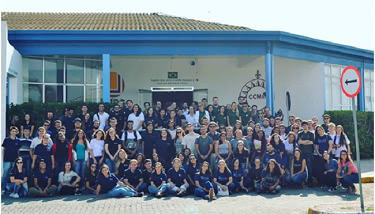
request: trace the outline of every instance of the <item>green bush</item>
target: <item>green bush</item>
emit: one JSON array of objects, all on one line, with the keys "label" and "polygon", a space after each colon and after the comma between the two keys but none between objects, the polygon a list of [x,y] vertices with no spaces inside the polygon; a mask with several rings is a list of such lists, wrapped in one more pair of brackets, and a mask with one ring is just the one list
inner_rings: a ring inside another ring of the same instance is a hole
[{"label": "green bush", "polygon": [[[356,114],[357,116],[357,122],[358,136],[360,151],[360,155],[362,159],[374,158],[374,112],[358,112],[358,110]],[[341,125],[344,127],[344,131],[347,135],[351,143],[350,146],[351,146],[352,156],[354,160],[356,156],[354,126],[353,115],[352,111],[327,111],[325,112],[331,116],[331,121],[337,125]]]},{"label": "green bush", "polygon": [[[64,109],[71,106],[74,110],[74,114],[77,115],[81,113],[81,107],[85,102],[63,103],[36,103],[28,102],[30,103],[25,103],[17,105],[12,104],[7,106],[7,113],[6,111],[7,119],[8,123],[13,115],[18,115],[22,122],[26,113],[30,113],[33,121],[37,127],[41,126],[46,118],[47,111],[52,110],[54,113],[56,119],[57,119],[64,114]],[[88,107],[88,112],[92,115],[98,112],[98,103],[89,103],[85,103]],[[110,108],[115,104],[109,103],[104,103],[106,112],[109,112]]]}]

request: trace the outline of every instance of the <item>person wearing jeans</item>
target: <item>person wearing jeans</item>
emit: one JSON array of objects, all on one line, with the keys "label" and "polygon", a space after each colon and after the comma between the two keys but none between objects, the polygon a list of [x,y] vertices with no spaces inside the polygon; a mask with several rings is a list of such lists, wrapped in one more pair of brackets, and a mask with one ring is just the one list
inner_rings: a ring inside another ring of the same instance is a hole
[{"label": "person wearing jeans", "polygon": [[209,163],[206,161],[204,161],[201,167],[199,172],[195,176],[195,183],[196,189],[195,187],[194,195],[198,197],[202,197],[203,199],[214,200],[216,199],[217,189],[217,185],[212,182],[212,173],[209,167]]},{"label": "person wearing jeans", "polygon": [[355,189],[354,183],[358,183],[359,181],[358,171],[353,162],[350,156],[347,152],[347,151],[344,150],[340,152],[340,154],[339,165],[336,176],[339,180],[343,187],[347,188],[347,192],[355,194],[354,193],[356,192],[356,187]]},{"label": "person wearing jeans", "polygon": [[155,169],[153,173],[151,173],[150,178],[150,186],[148,187],[148,191],[152,194],[159,198],[167,194],[167,193],[170,188],[170,184],[167,184],[167,178],[166,174],[162,172],[162,165],[160,162],[156,162],[155,165]]},{"label": "person wearing jeans", "polygon": [[308,171],[308,181],[309,185],[312,185],[312,165],[314,149],[314,144],[313,146],[314,138],[314,134],[308,130],[308,124],[307,120],[302,122],[303,130],[298,133],[298,143],[299,147],[301,150],[302,156],[306,161],[306,163]]},{"label": "person wearing jeans", "polygon": [[12,192],[9,197],[16,198],[23,197],[27,195],[28,188],[27,183],[27,175],[25,170],[23,167],[23,161],[21,157],[20,157],[16,159],[15,164],[10,173],[10,178],[9,182],[6,186],[8,190]]},{"label": "person wearing jeans", "polygon": [[296,148],[294,152],[294,157],[291,162],[291,167],[290,174],[287,179],[288,183],[293,183],[298,185],[302,185],[304,182],[306,178],[306,170],[305,172],[306,166],[306,161],[305,159],[301,157],[301,150],[297,148]]},{"label": "person wearing jeans", "polygon": [[187,181],[187,175],[185,171],[181,166],[181,161],[179,158],[175,158],[172,163],[173,167],[169,169],[167,174],[168,176],[168,182],[170,186],[170,191],[178,196],[183,196],[187,193],[186,192],[189,187],[189,185]]},{"label": "person wearing jeans", "polygon": [[20,141],[15,137],[18,133],[18,128],[15,126],[11,126],[10,129],[10,133],[9,137],[5,138],[2,145],[3,149],[2,150],[3,163],[2,178],[2,189],[5,193],[6,185],[7,181],[8,183],[10,169],[12,169],[14,165],[14,161],[17,159],[18,155],[18,149],[20,145]]},{"label": "person wearing jeans", "polygon": [[56,165],[55,169],[55,173],[56,179],[58,176],[61,171],[64,171],[64,167],[66,162],[71,160],[72,152],[72,147],[70,143],[66,139],[64,132],[59,132],[58,135],[58,140],[57,142],[53,144],[52,149],[53,157],[54,155]]},{"label": "person wearing jeans", "polygon": [[100,193],[105,193],[110,197],[122,197],[126,196],[135,197],[139,197],[143,196],[143,193],[138,193],[132,189],[127,186],[117,178],[114,174],[109,172],[109,168],[108,165],[104,164],[100,170],[98,177],[98,184],[96,190],[96,196],[98,197]]},{"label": "person wearing jeans", "polygon": [[111,173],[115,173],[116,171],[116,160],[118,156],[119,152],[121,148],[121,141],[117,135],[116,134],[116,130],[112,128],[110,128],[107,130],[106,137],[104,146],[105,156],[105,162],[109,168],[109,169]]},{"label": "person wearing jeans", "polygon": [[73,163],[75,166],[75,170],[81,178],[80,185],[81,187],[84,186],[85,177],[86,165],[87,164],[89,164],[89,153],[88,140],[86,139],[86,135],[82,129],[81,129],[77,131],[77,133],[73,139],[73,146],[72,144],[73,152]]}]

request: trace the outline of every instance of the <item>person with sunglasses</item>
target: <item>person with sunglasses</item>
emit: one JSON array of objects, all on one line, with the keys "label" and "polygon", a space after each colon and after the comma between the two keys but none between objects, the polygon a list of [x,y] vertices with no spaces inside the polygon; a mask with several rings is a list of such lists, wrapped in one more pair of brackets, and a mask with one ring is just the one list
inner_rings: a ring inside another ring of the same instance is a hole
[{"label": "person with sunglasses", "polygon": [[50,135],[48,134],[44,134],[42,137],[42,143],[38,145],[35,147],[35,151],[32,158],[33,158],[32,163],[32,169],[35,169],[35,167],[34,167],[37,160],[44,159],[45,163],[46,162],[47,169],[50,173],[55,167],[55,162],[54,157],[52,152],[52,148],[50,147],[49,146]]},{"label": "person with sunglasses", "polygon": [[13,198],[17,198],[26,196],[28,191],[27,179],[27,175],[25,170],[23,166],[23,162],[21,157],[18,157],[15,162],[15,166],[13,168],[10,173],[10,177],[9,182],[6,186],[7,190],[12,192],[9,196]]},{"label": "person with sunglasses", "polygon": [[96,193],[97,181],[97,177],[98,173],[97,168],[97,164],[93,163],[92,163],[88,172],[86,173],[85,178],[85,191],[91,193]]},{"label": "person with sunglasses", "polygon": [[163,167],[161,163],[160,162],[156,162],[154,171],[151,173],[150,178],[150,185],[148,186],[148,190],[150,194],[154,195],[155,197],[160,198],[166,195],[167,194],[170,187],[170,184],[167,184],[167,176],[163,171]]},{"label": "person with sunglasses", "polygon": [[322,124],[322,126],[327,134],[329,131],[328,126],[330,122],[330,118],[331,119],[329,114],[324,114],[323,116],[323,120],[324,124]]},{"label": "person with sunglasses", "polygon": [[48,197],[52,196],[56,193],[57,189],[56,185],[52,185],[52,173],[48,172],[46,169],[46,164],[45,162],[42,158],[39,162],[39,170],[37,170],[34,174],[34,187],[31,187],[29,190],[30,195],[34,197]]}]

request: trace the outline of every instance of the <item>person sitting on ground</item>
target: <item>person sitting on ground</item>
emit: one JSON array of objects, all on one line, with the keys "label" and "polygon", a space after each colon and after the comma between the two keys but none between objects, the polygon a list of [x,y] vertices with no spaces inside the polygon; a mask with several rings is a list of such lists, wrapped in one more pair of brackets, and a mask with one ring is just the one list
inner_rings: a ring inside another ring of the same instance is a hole
[{"label": "person sitting on ground", "polygon": [[172,163],[173,164],[172,168],[169,169],[167,174],[168,176],[168,182],[170,186],[170,191],[180,197],[184,196],[186,194],[187,190],[189,187],[189,185],[187,181],[187,175],[185,170],[181,167],[181,163],[180,159],[176,158],[175,158]]},{"label": "person sitting on ground", "polygon": [[97,164],[91,162],[89,170],[86,174],[85,177],[85,186],[86,191],[90,193],[94,193],[95,195],[97,184]]},{"label": "person sitting on ground", "polygon": [[10,177],[9,181],[6,186],[7,190],[11,192],[10,197],[15,198],[23,197],[27,195],[28,189],[27,180],[27,176],[26,171],[23,166],[23,161],[21,157],[18,157],[15,162],[14,166],[10,172]]},{"label": "person sitting on ground", "polygon": [[213,179],[214,183],[218,186],[218,190],[220,188],[222,191],[227,192],[227,190],[230,195],[234,189],[235,185],[233,183],[233,179],[232,174],[228,167],[227,166],[226,162],[223,160],[219,160],[218,166],[218,170],[214,173],[214,177]]},{"label": "person sitting on ground", "polygon": [[126,196],[135,197],[142,197],[143,195],[142,193],[138,193],[126,185],[115,176],[115,174],[111,173],[110,172],[108,165],[104,164],[100,170],[98,177],[96,192],[96,197],[98,197],[100,193],[102,194],[106,193],[109,197],[122,197]]},{"label": "person sitting on ground", "polygon": [[211,201],[216,199],[217,187],[217,185],[212,182],[212,174],[211,170],[207,161],[204,161],[201,167],[199,172],[195,174],[195,179],[194,177],[196,187],[194,193],[195,196],[204,198]]},{"label": "person sitting on ground", "polygon": [[260,189],[257,189],[257,193],[263,192],[264,193],[271,193],[275,194],[279,192],[281,188],[280,184],[279,186],[280,180],[280,178],[279,180],[281,174],[280,169],[278,166],[278,164],[275,159],[270,159],[268,163],[265,171],[263,171],[262,179],[260,187]]},{"label": "person sitting on ground", "polygon": [[81,179],[77,173],[72,170],[71,162],[69,162],[69,161],[65,163],[65,170],[59,173],[58,181],[59,183],[58,190],[61,195],[80,195],[81,193],[79,186],[80,180]]},{"label": "person sitting on ground", "polygon": [[160,162],[156,162],[154,171],[151,173],[150,178],[150,185],[148,186],[148,190],[150,194],[154,195],[155,197],[160,198],[164,196],[168,193],[168,191],[170,188],[170,184],[167,184],[167,175],[163,172],[162,168],[163,168],[161,163]]},{"label": "person sitting on ground", "polygon": [[29,190],[30,195],[34,197],[45,197],[52,196],[56,193],[57,189],[56,185],[52,185],[52,173],[47,171],[46,168],[46,164],[43,158],[39,162],[39,170],[35,171],[34,176],[34,187],[31,187]]},{"label": "person sitting on ground", "polygon": [[294,152],[294,157],[291,162],[290,170],[290,174],[288,177],[288,183],[291,183],[303,186],[307,176],[306,171],[306,160],[302,157],[300,148],[299,150],[297,147]]},{"label": "person sitting on ground", "polygon": [[348,193],[353,193],[353,195],[356,191],[356,187],[355,189],[354,183],[358,183],[359,181],[358,171],[353,162],[350,156],[351,155],[348,155],[347,151],[343,150],[340,154],[339,166],[337,172],[336,176],[339,180],[343,187],[346,188]]},{"label": "person sitting on ground", "polygon": [[255,158],[254,163],[254,167],[252,168],[251,169],[249,173],[250,181],[250,186],[249,191],[256,189],[260,189],[260,188],[262,177],[263,168],[261,162],[260,158]]},{"label": "person sitting on ground", "polygon": [[336,190],[337,182],[336,175],[338,167],[338,163],[336,159],[331,158],[331,157],[328,152],[329,151],[324,151],[323,154],[323,158],[325,162],[324,171],[321,178],[319,179],[322,183],[322,185],[326,186],[329,188],[328,191],[331,192]]},{"label": "person sitting on ground", "polygon": [[249,174],[247,172],[246,174],[244,168],[241,167],[240,160],[234,157],[231,171],[232,173],[233,179],[233,183],[235,186],[233,191],[235,192],[239,192],[243,191],[247,193],[249,192],[248,187],[250,187],[250,180],[247,175]]},{"label": "person sitting on ground", "polygon": [[147,184],[143,182],[142,171],[136,167],[138,162],[136,159],[131,159],[130,162],[129,168],[125,170],[124,175],[124,176],[121,180],[130,188],[135,191],[139,193],[141,193],[145,191],[147,187]]}]

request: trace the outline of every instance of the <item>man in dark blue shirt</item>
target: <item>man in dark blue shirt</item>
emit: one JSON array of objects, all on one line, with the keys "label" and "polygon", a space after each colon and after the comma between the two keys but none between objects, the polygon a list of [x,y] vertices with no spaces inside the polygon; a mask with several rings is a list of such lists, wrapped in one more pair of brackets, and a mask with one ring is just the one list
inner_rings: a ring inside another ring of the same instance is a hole
[{"label": "man in dark blue shirt", "polygon": [[10,130],[10,134],[9,137],[5,138],[2,145],[3,148],[2,153],[3,160],[2,185],[2,190],[5,190],[7,180],[9,179],[9,170],[13,167],[14,163],[18,156],[18,151],[20,146],[20,142],[16,137],[17,133],[18,135],[19,129],[15,126],[11,126],[9,130]]},{"label": "man in dark blue shirt", "polygon": [[137,169],[137,160],[133,159],[130,162],[129,168],[126,170],[125,171],[123,180],[126,185],[127,185],[134,190],[138,192],[142,192],[147,188],[147,184],[143,182],[143,180],[142,171],[139,169]]}]

